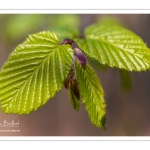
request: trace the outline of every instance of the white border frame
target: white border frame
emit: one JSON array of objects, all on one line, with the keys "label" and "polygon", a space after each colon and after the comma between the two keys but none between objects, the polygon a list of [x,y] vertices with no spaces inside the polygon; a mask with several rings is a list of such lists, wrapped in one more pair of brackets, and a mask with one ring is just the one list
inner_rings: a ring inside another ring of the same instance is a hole
[{"label": "white border frame", "polygon": [[[6,0],[1,0],[0,5],[0,14],[53,14],[150,14],[150,9],[149,0],[138,0],[138,3],[134,0],[127,0],[123,1],[117,0],[104,0],[102,1],[98,0],[86,1],[87,3],[85,4],[85,0],[75,0],[77,1],[69,0],[53,0],[52,5],[51,5],[49,0],[42,0],[37,2],[37,0],[24,0],[26,1],[18,0],[12,0],[14,1]],[[112,137],[104,136],[89,136],[91,137],[83,136],[56,136],[24,136],[0,136],[0,141],[42,141],[94,141],[150,141],[150,137],[146,136],[138,137],[125,136],[119,137],[121,136],[110,136]],[[100,5],[95,5],[98,4]]]}]

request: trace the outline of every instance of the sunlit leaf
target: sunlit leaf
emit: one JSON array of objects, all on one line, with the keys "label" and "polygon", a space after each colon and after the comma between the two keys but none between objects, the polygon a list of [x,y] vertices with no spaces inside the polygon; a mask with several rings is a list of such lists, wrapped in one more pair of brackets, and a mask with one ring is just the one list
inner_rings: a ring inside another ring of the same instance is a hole
[{"label": "sunlit leaf", "polygon": [[85,31],[86,39],[77,39],[76,41],[83,51],[90,57],[94,58],[103,64],[106,64],[112,67],[116,67],[121,69],[125,69],[131,71],[140,71],[145,70],[150,68],[150,51],[146,45],[141,38],[130,31],[119,26],[115,25],[109,26],[111,25],[105,23],[103,24],[95,24],[88,27],[87,27]]},{"label": "sunlit leaf", "polygon": [[98,77],[96,75],[92,68],[91,68],[88,64],[84,70],[79,63],[76,63],[76,72],[78,84],[79,86],[80,94],[82,98],[82,102],[85,106],[85,107],[88,112],[91,122],[98,127],[102,127],[105,131],[105,115],[106,111],[105,109],[106,105],[104,99],[104,92],[102,88],[101,84]]},{"label": "sunlit leaf", "polygon": [[57,36],[54,33],[46,31],[48,32],[41,32],[37,34],[30,35],[28,39],[23,43],[18,46],[12,53],[9,58],[3,66],[0,72],[0,100],[2,109],[4,113],[27,114],[35,110],[46,103],[50,99],[59,91],[60,91],[64,83],[64,81],[68,74],[70,70],[72,58],[73,53],[69,46],[66,45],[60,46]]}]

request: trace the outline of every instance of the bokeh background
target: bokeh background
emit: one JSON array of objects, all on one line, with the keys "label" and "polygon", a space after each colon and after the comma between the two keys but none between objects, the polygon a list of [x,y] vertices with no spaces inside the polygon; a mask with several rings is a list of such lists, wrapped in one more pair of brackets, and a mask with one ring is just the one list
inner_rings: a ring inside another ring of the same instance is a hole
[{"label": "bokeh background", "polygon": [[[80,109],[78,112],[73,109],[69,100],[67,91],[63,88],[54,98],[50,100],[43,106],[36,111],[31,113],[28,115],[5,115],[0,109],[0,124],[5,120],[19,122],[19,133],[6,133],[0,132],[0,135],[25,136],[149,136],[150,134],[150,71],[143,72],[139,73],[133,72],[124,76],[129,80],[122,80],[120,74],[121,72],[114,68],[99,67],[91,63],[100,79],[105,92],[105,100],[107,105],[106,122],[107,131],[106,132],[101,129],[94,126],[91,123],[87,112],[82,104]],[[73,25],[75,28],[79,28],[82,34],[85,27],[100,20],[105,17],[112,17],[118,20],[123,25],[134,32],[142,38],[150,48],[150,15],[146,14],[113,14],[109,15],[91,14],[74,15],[64,14],[58,15],[50,14],[46,15],[36,14],[33,15],[29,14],[0,14],[0,68],[7,59],[10,53],[14,50],[17,45],[21,43],[27,38],[29,34],[47,30],[55,30],[56,27],[65,25],[69,26]],[[6,129],[1,127],[0,126],[0,130]],[[63,33],[63,28],[59,30]]]}]

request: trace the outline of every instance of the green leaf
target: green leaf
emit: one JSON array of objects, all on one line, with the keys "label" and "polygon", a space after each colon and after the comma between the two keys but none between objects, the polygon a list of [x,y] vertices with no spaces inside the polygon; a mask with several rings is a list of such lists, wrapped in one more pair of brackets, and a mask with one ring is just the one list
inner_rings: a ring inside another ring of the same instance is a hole
[{"label": "green leaf", "polygon": [[79,63],[76,63],[76,72],[77,80],[79,87],[80,94],[82,98],[82,103],[85,105],[86,109],[87,110],[91,121],[94,125],[98,127],[102,127],[105,131],[105,114],[106,112],[105,107],[106,105],[104,101],[104,92],[102,88],[101,84],[98,77],[96,75],[92,68],[87,64],[85,69],[83,69]]},{"label": "green leaf", "polygon": [[28,114],[32,111],[34,111],[38,108],[46,103],[50,99],[59,91],[60,91],[68,74],[70,70],[73,54],[72,50],[69,46],[65,45],[60,45],[57,36],[52,32],[46,31],[48,32],[41,32],[36,34],[30,35],[28,39],[23,43],[18,46],[12,53],[9,57],[8,61],[4,64],[0,72],[0,96],[1,106],[4,113],[24,114]]},{"label": "green leaf", "polygon": [[112,67],[116,67],[121,69],[125,69],[131,71],[140,71],[145,70],[150,68],[150,51],[142,39],[130,31],[117,25],[113,24],[112,25],[104,23],[105,24],[95,24],[90,26],[86,28],[85,33],[87,39],[77,39],[76,41],[80,47],[87,55],[94,58],[103,64],[106,64]]},{"label": "green leaf", "polygon": [[80,106],[79,100],[77,99],[73,93],[71,85],[71,81],[69,84],[69,87],[68,92],[69,98],[70,100],[72,105],[75,110],[79,110]]}]

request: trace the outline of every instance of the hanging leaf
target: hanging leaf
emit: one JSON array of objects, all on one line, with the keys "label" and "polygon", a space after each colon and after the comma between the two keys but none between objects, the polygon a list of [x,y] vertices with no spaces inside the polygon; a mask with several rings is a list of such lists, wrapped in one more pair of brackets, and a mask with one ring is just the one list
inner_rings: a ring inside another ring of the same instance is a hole
[{"label": "hanging leaf", "polygon": [[121,69],[125,69],[131,71],[140,71],[145,70],[150,68],[150,51],[146,45],[141,38],[130,31],[126,29],[114,24],[111,27],[109,23],[108,26],[105,22],[104,24],[95,24],[88,27],[87,27],[85,31],[86,39],[76,39],[76,41],[81,49],[90,57],[94,58],[103,64],[106,64],[112,67],[116,67]]},{"label": "hanging leaf", "polygon": [[28,39],[23,43],[18,46],[12,53],[9,57],[8,61],[5,63],[0,72],[0,100],[2,109],[4,113],[24,114],[28,114],[32,111],[34,111],[38,108],[46,103],[50,99],[59,91],[60,91],[67,76],[70,70],[73,55],[73,51],[69,46],[65,45],[60,45],[57,36],[52,32],[46,31],[48,32],[41,32],[37,34],[30,35]]},{"label": "hanging leaf", "polygon": [[76,63],[76,70],[77,80],[79,87],[80,94],[82,98],[82,103],[85,105],[86,109],[88,112],[91,122],[98,127],[102,127],[105,131],[105,107],[106,105],[104,101],[104,92],[102,88],[101,84],[98,77],[96,75],[92,68],[87,64],[85,69],[83,69],[79,63]]}]

